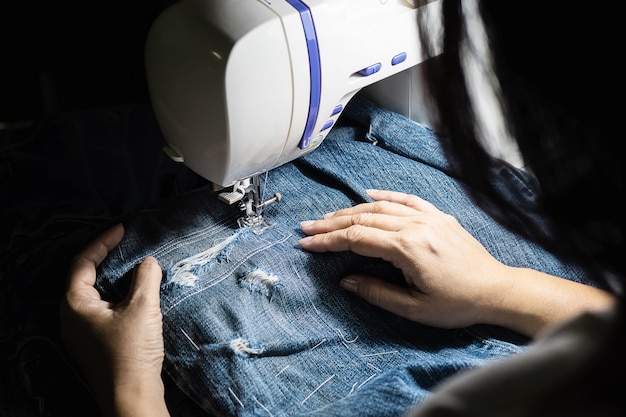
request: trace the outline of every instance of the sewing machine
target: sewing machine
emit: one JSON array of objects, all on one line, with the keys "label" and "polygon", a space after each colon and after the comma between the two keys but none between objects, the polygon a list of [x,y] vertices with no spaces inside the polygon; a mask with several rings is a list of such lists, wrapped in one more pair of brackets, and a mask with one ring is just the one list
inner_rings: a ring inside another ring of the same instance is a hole
[{"label": "sewing machine", "polygon": [[349,101],[357,92],[371,86],[370,99],[416,120],[421,117],[414,102],[420,98],[419,75],[411,71],[424,60],[418,30],[418,8],[426,8],[437,23],[438,1],[379,0],[183,0],[165,10],[153,23],[146,42],[146,65],[148,86],[157,119],[168,144],[165,150],[173,158],[223,189],[219,198],[230,204],[238,203],[245,213],[244,224],[259,222],[264,206],[281,198],[278,194],[263,202],[259,175],[314,150],[322,143]]}]

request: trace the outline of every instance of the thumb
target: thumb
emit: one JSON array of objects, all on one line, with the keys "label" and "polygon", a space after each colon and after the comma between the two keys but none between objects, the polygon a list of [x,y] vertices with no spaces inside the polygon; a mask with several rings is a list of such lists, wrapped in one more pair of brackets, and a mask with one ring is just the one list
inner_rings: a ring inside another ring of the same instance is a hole
[{"label": "thumb", "polygon": [[130,304],[137,304],[141,305],[145,304],[158,306],[160,302],[160,286],[162,278],[162,270],[157,260],[153,256],[148,256],[136,267],[126,301]]}]

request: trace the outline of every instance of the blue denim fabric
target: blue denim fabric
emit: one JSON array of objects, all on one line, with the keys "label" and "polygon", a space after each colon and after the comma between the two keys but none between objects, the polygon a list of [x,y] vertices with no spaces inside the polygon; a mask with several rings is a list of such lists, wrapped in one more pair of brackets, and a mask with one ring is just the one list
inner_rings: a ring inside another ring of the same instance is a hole
[{"label": "blue denim fabric", "polygon": [[[410,322],[370,305],[339,288],[338,280],[353,272],[371,273],[402,284],[401,273],[384,261],[358,256],[349,252],[314,254],[299,249],[300,221],[320,218],[324,213],[367,201],[366,188],[391,189],[419,195],[452,215],[496,257],[508,265],[532,267],[577,281],[590,283],[582,272],[563,263],[537,246],[505,230],[472,203],[461,183],[453,178],[435,133],[398,115],[355,98],[319,150],[271,171],[267,177],[266,194],[281,193],[284,199],[267,207],[264,216],[274,226],[261,233],[237,226],[238,209],[220,202],[209,187],[180,196],[144,211],[126,224],[126,237],[99,268],[97,287],[108,300],[120,300],[126,293],[133,267],[148,254],[156,257],[164,270],[161,300],[166,355],[163,369],[178,387],[205,410],[216,416],[400,416],[424,399],[434,386],[455,373],[524,351],[527,339],[503,328],[482,326],[446,331]],[[535,192],[531,181],[516,169],[504,168],[498,177],[504,191],[520,193],[531,209]]]}]

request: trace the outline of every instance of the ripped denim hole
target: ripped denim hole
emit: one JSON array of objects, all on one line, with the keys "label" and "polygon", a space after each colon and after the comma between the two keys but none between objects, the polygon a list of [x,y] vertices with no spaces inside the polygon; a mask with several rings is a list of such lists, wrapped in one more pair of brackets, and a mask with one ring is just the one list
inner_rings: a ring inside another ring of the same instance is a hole
[{"label": "ripped denim hole", "polygon": [[252,292],[257,292],[271,298],[273,292],[279,282],[279,278],[277,276],[259,269],[255,269],[250,271],[239,274],[237,281],[239,285],[248,289]]},{"label": "ripped denim hole", "polygon": [[237,354],[244,356],[253,356],[261,354],[264,349],[251,346],[248,340],[240,337],[235,339],[230,342],[230,346],[233,351]]},{"label": "ripped denim hole", "polygon": [[184,259],[178,262],[170,269],[169,274],[171,278],[169,282],[185,286],[194,286],[199,279],[195,272],[207,266],[212,260],[228,260],[228,254],[227,247],[243,233],[238,232],[214,245],[206,250],[190,257]]}]

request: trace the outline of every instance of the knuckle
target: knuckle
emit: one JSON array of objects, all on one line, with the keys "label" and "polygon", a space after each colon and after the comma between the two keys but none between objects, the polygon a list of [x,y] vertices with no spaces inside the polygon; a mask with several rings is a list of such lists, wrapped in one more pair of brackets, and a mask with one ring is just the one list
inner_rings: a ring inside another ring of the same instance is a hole
[{"label": "knuckle", "polygon": [[354,215],[350,218],[352,226],[353,225],[360,225],[367,224],[369,220],[371,217],[370,213],[358,213]]},{"label": "knuckle", "polygon": [[375,286],[369,285],[364,285],[363,287],[361,296],[370,303],[377,306],[381,306],[381,292],[379,288]]},{"label": "knuckle", "polygon": [[346,238],[348,241],[357,242],[361,240],[363,236],[365,228],[365,227],[360,224],[353,224],[352,226],[348,227],[345,231]]},{"label": "knuckle", "polygon": [[458,224],[458,222],[457,218],[450,214],[444,213],[442,218],[446,223],[454,225]]},{"label": "knuckle", "polygon": [[420,224],[415,227],[408,228],[404,230],[402,230],[395,234],[395,240],[399,246],[404,247],[408,247],[419,246],[420,242],[423,241],[430,231],[430,227],[428,225]]},{"label": "knuckle", "polygon": [[424,201],[423,200],[415,195],[407,195],[405,200],[404,204],[410,206],[415,206],[420,204]]},{"label": "knuckle", "polygon": [[390,203],[387,201],[377,201],[373,203],[372,210],[375,213],[384,213],[389,209]]}]

